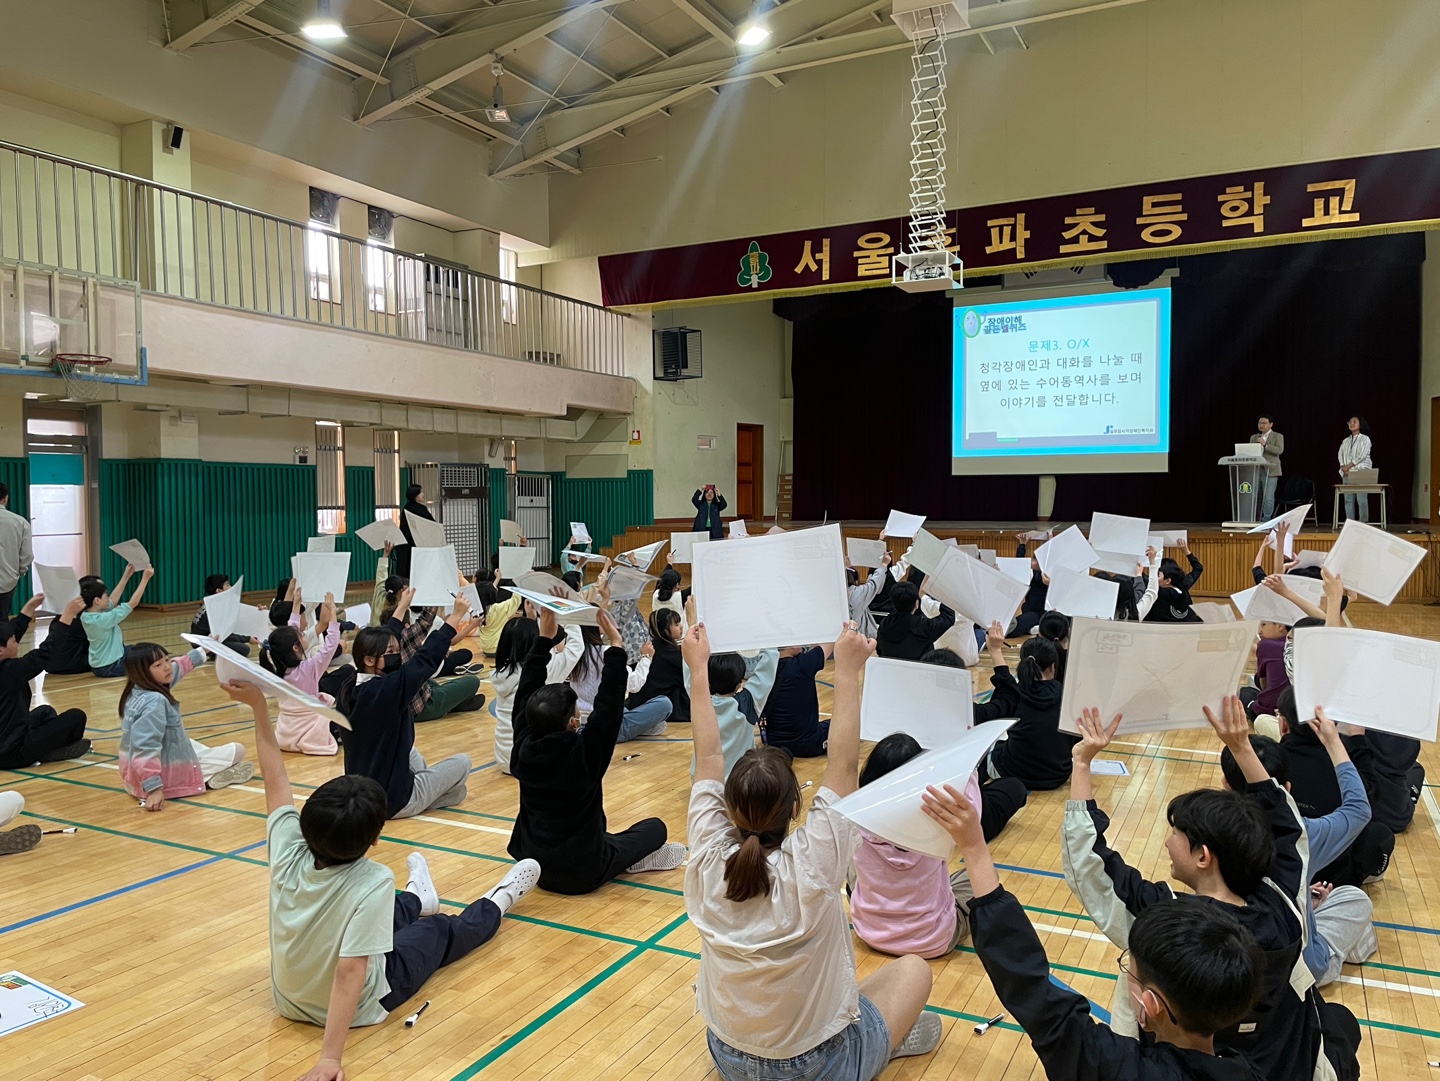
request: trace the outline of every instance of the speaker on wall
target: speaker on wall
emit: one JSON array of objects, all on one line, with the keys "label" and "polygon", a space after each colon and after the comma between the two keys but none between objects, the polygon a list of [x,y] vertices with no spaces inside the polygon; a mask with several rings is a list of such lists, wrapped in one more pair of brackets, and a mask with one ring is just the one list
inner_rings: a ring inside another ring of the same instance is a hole
[{"label": "speaker on wall", "polygon": [[655,329],[653,333],[653,378],[658,381],[678,381],[701,378],[703,373],[700,330],[683,327]]},{"label": "speaker on wall", "polygon": [[184,130],[181,126],[172,124],[169,129],[168,137],[169,147],[173,150],[178,150],[183,146]]}]

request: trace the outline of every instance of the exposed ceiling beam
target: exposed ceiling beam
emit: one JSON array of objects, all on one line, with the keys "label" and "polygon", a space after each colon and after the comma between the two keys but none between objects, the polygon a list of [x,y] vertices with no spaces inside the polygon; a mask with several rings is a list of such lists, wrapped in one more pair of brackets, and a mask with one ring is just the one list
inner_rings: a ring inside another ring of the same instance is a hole
[{"label": "exposed ceiling beam", "polygon": [[252,30],[266,39],[272,40],[370,81],[383,85],[390,83],[389,78],[378,72],[382,58],[359,46],[346,42],[336,42],[332,48],[325,48],[309,40],[295,28],[288,28],[275,24],[272,13],[266,12],[264,19],[251,14],[240,17],[236,24]]},{"label": "exposed ceiling beam", "polygon": [[432,36],[439,36],[444,32],[431,25],[424,17],[412,15],[406,8],[390,0],[373,0],[371,1],[383,9],[401,17],[402,21],[415,25]]},{"label": "exposed ceiling beam", "polygon": [[[735,28],[726,17],[714,8],[705,0],[670,0],[673,4],[709,33],[715,39],[733,51],[738,48]],[[764,76],[777,88],[785,85],[777,76]]]},{"label": "exposed ceiling beam", "polygon": [[[495,177],[514,176],[554,153],[576,147],[711,88],[757,78],[911,48],[911,44],[893,24],[836,37],[788,44],[743,58],[738,64],[733,58],[703,62],[683,67],[660,69],[623,79],[615,86],[586,97],[585,101],[536,122],[519,150],[524,156],[512,162],[516,149],[507,152]],[[1100,0],[1080,6],[1064,7],[1013,19],[1001,17],[977,26],[976,14],[1004,11],[1004,4],[972,9],[972,27],[951,37],[967,37],[1003,30],[1142,3],[1147,0]]]},{"label": "exposed ceiling beam", "polygon": [[626,32],[642,44],[654,52],[662,59],[669,59],[669,53],[621,16],[619,8],[611,11],[611,19]]},{"label": "exposed ceiling beam", "polygon": [[577,53],[563,44],[555,37],[547,38],[548,43],[570,57],[575,61],[590,69],[610,83],[617,83],[620,77],[612,74],[586,58],[583,54]]},{"label": "exposed ceiling beam", "polygon": [[569,0],[539,0],[534,5],[527,4],[528,15],[520,19],[489,23],[438,37],[392,62],[386,70],[393,80],[386,93],[373,95],[377,101],[356,119],[365,127],[428,96],[473,72],[489,66],[493,61],[596,11],[608,9],[627,0],[588,0],[572,5]]},{"label": "exposed ceiling beam", "polygon": [[259,5],[263,0],[167,0],[168,6],[170,39],[165,48],[178,52],[182,52],[219,29],[237,20]]}]

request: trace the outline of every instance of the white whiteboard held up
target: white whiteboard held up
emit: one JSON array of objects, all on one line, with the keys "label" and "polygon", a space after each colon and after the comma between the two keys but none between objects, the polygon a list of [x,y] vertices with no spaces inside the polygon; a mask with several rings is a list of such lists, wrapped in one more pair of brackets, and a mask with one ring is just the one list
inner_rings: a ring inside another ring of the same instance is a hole
[{"label": "white whiteboard held up", "polygon": [[1321,706],[1332,720],[1435,743],[1440,712],[1440,643],[1411,637],[1355,628],[1311,627],[1295,631],[1294,678],[1297,707],[1303,720],[1311,717],[1316,706]]},{"label": "white whiteboard held up", "polygon": [[110,550],[115,553],[130,566],[140,571],[152,568],[151,558],[142,543],[135,539],[131,539],[111,546]]},{"label": "white whiteboard held up", "polygon": [[838,801],[833,808],[863,829],[905,849],[948,860],[954,848],[950,836],[923,812],[922,796],[928,786],[938,787],[948,784],[962,791],[979,764],[994,743],[1016,722],[1012,720],[998,720],[973,728],[945,747],[930,750]]},{"label": "white whiteboard held up", "polygon": [[1386,605],[1391,604],[1425,556],[1425,549],[1368,524],[1350,518],[1344,523],[1340,535],[1323,565],[1341,578],[1345,587]]},{"label": "white whiteboard held up", "polygon": [[1073,525],[1060,534],[1034,550],[1033,554],[1044,574],[1053,577],[1057,570],[1086,571],[1095,563],[1097,557],[1094,549],[1078,528]]},{"label": "white whiteboard held up", "polygon": [[71,601],[80,596],[78,578],[73,568],[51,566],[35,563],[34,569],[40,580],[40,585],[44,598],[42,610],[49,613],[59,615]]},{"label": "white whiteboard held up", "polygon": [[555,614],[559,623],[567,625],[598,625],[598,608],[583,601],[565,597],[557,597],[545,592],[540,592],[518,587],[512,587],[512,592]]},{"label": "white whiteboard held up", "polygon": [[507,545],[499,547],[499,566],[502,579],[512,579],[533,569],[536,550],[527,546],[518,546]]},{"label": "white whiteboard held up", "polygon": [[343,599],[348,585],[351,552],[328,553],[298,553],[292,557],[292,571],[299,584],[300,600],[304,603],[322,603],[327,593],[332,594],[338,600]]},{"label": "white whiteboard held up", "polygon": [[881,566],[887,547],[884,541],[847,537],[845,542],[847,556],[852,566],[858,567],[877,568]]},{"label": "white whiteboard held up", "polygon": [[356,530],[355,534],[373,550],[382,551],[386,543],[396,547],[409,544],[398,526],[389,518],[374,521]]},{"label": "white whiteboard held up", "polygon": [[516,578],[515,584],[522,589],[553,596],[552,590],[559,589],[566,598],[583,602],[583,595],[559,578],[544,571],[533,570]]},{"label": "white whiteboard held up", "polygon": [[761,649],[835,640],[849,615],[840,530],[836,524],[752,539],[749,545],[707,544],[695,549],[692,578],[699,618],[707,627],[713,652]]},{"label": "white whiteboard held up", "polygon": [[638,570],[647,571],[665,544],[663,540],[619,554],[616,558],[616,562],[628,565]]},{"label": "white whiteboard held up", "polygon": [[[1145,561],[1145,554],[1149,541],[1150,519],[1096,512],[1092,516],[1089,542],[1102,560],[1097,566],[1115,573],[1133,575],[1135,563]],[[1120,566],[1103,566],[1107,560]]]},{"label": "white whiteboard held up", "polygon": [[519,526],[515,521],[506,519],[499,519],[501,533],[500,540],[502,544],[515,545],[522,545],[524,541],[523,534]]},{"label": "white whiteboard held up", "polygon": [[335,535],[331,534],[317,536],[312,536],[307,541],[306,551],[310,553],[335,553]]},{"label": "white whiteboard held up", "polygon": [[[344,620],[355,624],[359,629],[369,626],[373,612],[372,607],[368,602],[344,606]],[[478,603],[475,609],[478,613]]]},{"label": "white whiteboard held up", "polygon": [[881,537],[913,538],[926,521],[926,516],[911,514],[892,509],[881,533]]},{"label": "white whiteboard held up", "polygon": [[733,519],[728,524],[728,536],[733,539],[748,538],[749,536],[745,520],[741,519]]},{"label": "white whiteboard held up", "polygon": [[[1290,626],[1308,615],[1304,610],[1286,598],[1262,585],[1258,585],[1234,595],[1230,598],[1243,618],[1277,622]],[[1283,575],[1284,583],[1293,591],[1318,607],[1323,597],[1323,582],[1307,576]]]},{"label": "white whiteboard held up", "polygon": [[405,517],[414,541],[414,548],[440,548],[445,546],[446,542],[443,524],[419,516],[410,511],[404,511]]},{"label": "white whiteboard held up", "polygon": [[205,597],[203,602],[211,637],[223,641],[235,631],[240,616],[243,576],[229,588]]},{"label": "white whiteboard held up", "polygon": [[678,564],[688,564],[693,562],[694,547],[710,542],[710,535],[705,532],[680,532],[670,534],[671,548],[673,552],[673,563]]},{"label": "white whiteboard held up", "polygon": [[1215,624],[1118,623],[1113,621],[1081,618],[1072,622],[1059,728],[1077,734],[1076,719],[1084,708],[1098,708],[1106,725],[1116,713],[1124,714],[1121,731],[1131,733],[1207,727],[1202,707],[1217,708],[1222,698],[1235,693],[1259,627],[1255,621]]},{"label": "white whiteboard held up", "polygon": [[636,569],[616,563],[611,569],[609,579],[610,595],[611,601],[634,601],[639,599],[658,578]]},{"label": "white whiteboard held up", "polygon": [[271,695],[295,701],[347,729],[352,727],[344,715],[318,698],[307,693],[261,667],[258,663],[240,655],[215,638],[183,633],[182,639],[211,653],[215,659],[214,671],[218,683],[237,682],[254,684]]},{"label": "white whiteboard held up", "polygon": [[877,741],[900,731],[911,736],[925,749],[947,746],[973,727],[973,679],[970,670],[872,656],[865,664],[862,696],[860,736],[862,740]]},{"label": "white whiteboard held up", "polygon": [[940,540],[924,529],[918,529],[914,537],[909,552],[909,564],[928,576],[935,573],[950,546]]},{"label": "white whiteboard held up", "polygon": [[591,535],[588,530],[588,526],[583,522],[570,522],[571,537],[576,544],[586,544],[593,543]]},{"label": "white whiteboard held up", "polygon": [[993,621],[1006,628],[1024,598],[1028,588],[998,570],[965,555],[957,549],[949,549],[934,574],[927,578],[925,585],[927,593],[977,625],[988,628]]},{"label": "white whiteboard held up", "polygon": [[412,554],[410,585],[416,590],[411,602],[413,607],[436,607],[448,609],[453,603],[454,596],[459,587],[459,574],[456,554],[453,546],[447,545],[439,548],[416,547]]},{"label": "white whiteboard held up", "polygon": [[1287,533],[1292,536],[1298,534],[1301,530],[1312,505],[1305,504],[1257,525],[1246,531],[1251,534],[1266,533],[1276,530],[1282,522],[1287,524]]},{"label": "white whiteboard held up", "polygon": [[1060,569],[1052,574],[1046,597],[1046,610],[1053,610],[1072,617],[1089,617],[1098,619],[1113,620],[1116,612],[1119,583],[1094,577],[1087,573]]},{"label": "white whiteboard held up", "polygon": [[1030,557],[996,557],[997,569],[1011,578],[1024,584],[1028,588],[1032,581],[1033,575],[1033,569]]}]

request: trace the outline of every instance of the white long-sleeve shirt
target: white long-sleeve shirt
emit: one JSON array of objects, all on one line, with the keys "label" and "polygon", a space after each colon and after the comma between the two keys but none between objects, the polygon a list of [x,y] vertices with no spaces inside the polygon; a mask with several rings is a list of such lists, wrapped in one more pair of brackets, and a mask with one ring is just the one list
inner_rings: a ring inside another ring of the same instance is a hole
[{"label": "white long-sleeve shirt", "polygon": [[1357,433],[1349,436],[1342,442],[1337,453],[1338,463],[1342,466],[1349,465],[1355,468],[1372,468],[1371,456],[1372,442],[1370,437],[1361,433]]},{"label": "white long-sleeve shirt", "polygon": [[29,571],[33,562],[32,531],[30,522],[25,518],[11,511],[6,507],[0,507],[0,592],[10,592]]}]

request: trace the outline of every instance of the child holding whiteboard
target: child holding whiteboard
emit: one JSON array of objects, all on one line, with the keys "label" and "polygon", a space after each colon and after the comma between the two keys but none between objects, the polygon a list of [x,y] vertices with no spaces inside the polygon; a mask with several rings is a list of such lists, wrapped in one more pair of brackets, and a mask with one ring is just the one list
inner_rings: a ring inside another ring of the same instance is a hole
[{"label": "child holding whiteboard", "polygon": [[[111,678],[127,675],[124,660],[125,646],[120,626],[139,603],[155,572],[153,566],[142,571],[140,582],[127,602],[116,603],[100,578],[88,576],[79,583],[85,607],[80,619],[89,643],[89,661],[91,670],[96,677]],[[114,591],[115,596],[120,596],[136,568],[128,565]]]}]

